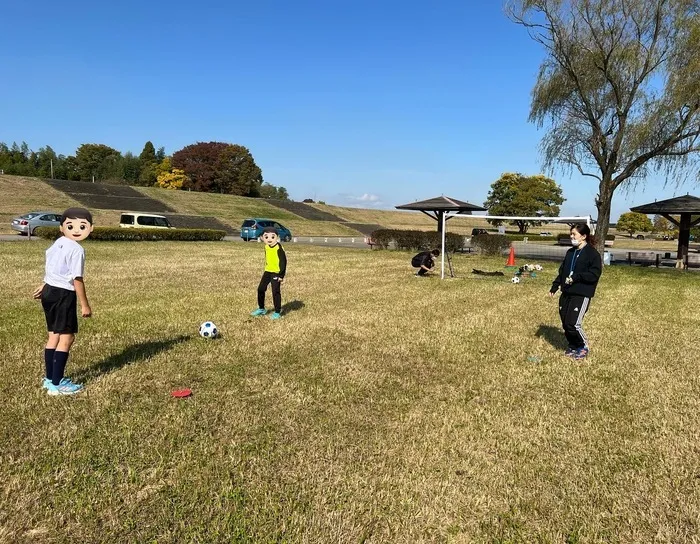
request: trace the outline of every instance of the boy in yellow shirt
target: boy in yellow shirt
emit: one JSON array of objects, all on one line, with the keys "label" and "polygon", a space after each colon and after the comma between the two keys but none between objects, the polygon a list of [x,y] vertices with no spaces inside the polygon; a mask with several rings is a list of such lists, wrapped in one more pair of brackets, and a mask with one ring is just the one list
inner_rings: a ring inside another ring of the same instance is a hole
[{"label": "boy in yellow shirt", "polygon": [[262,237],[265,247],[265,268],[258,289],[258,308],[251,313],[252,316],[261,316],[266,314],[265,303],[265,298],[267,286],[271,284],[272,295],[274,307],[274,311],[270,316],[271,319],[279,319],[281,316],[281,285],[284,281],[284,277],[286,272],[287,258],[284,250],[279,242],[279,237],[274,227],[266,227],[263,232]]}]

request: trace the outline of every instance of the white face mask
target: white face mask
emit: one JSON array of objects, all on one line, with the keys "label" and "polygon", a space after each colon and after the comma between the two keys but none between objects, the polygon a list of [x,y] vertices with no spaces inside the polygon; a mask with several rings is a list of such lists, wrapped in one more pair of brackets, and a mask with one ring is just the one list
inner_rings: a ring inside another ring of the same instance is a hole
[{"label": "white face mask", "polygon": [[575,247],[580,245],[581,241],[580,239],[572,239],[571,242],[574,247],[575,245]]}]

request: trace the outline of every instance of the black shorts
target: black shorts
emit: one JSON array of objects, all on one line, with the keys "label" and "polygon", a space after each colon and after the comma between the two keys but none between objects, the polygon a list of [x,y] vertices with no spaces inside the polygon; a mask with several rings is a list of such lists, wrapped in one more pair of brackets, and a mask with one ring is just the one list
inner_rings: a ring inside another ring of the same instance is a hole
[{"label": "black shorts", "polygon": [[47,328],[49,332],[64,334],[74,334],[78,332],[77,308],[77,297],[75,291],[68,290],[46,284],[43,289],[41,296],[41,301],[46,318]]}]

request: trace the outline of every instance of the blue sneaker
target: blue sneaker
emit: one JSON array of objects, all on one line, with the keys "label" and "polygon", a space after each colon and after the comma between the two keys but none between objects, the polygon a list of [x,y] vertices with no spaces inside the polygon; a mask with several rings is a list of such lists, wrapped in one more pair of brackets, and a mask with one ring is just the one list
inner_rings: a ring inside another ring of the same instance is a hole
[{"label": "blue sneaker", "polygon": [[[69,379],[71,378],[64,377],[61,381],[59,385],[72,385],[77,387],[82,388],[83,386],[79,384],[73,384],[73,382]],[[42,387],[47,390],[48,386],[52,384],[52,381],[48,378],[44,377]]]},{"label": "blue sneaker", "polygon": [[270,315],[270,319],[276,320],[282,318],[281,313],[275,312],[274,312]]},{"label": "blue sneaker", "polygon": [[573,356],[575,360],[581,360],[585,359],[589,352],[589,349],[586,347],[581,347],[583,348],[578,349]]},{"label": "blue sneaker", "polygon": [[52,396],[73,395],[78,393],[82,391],[82,386],[70,383],[71,384],[63,384],[56,386],[51,383],[47,387],[47,393]]},{"label": "blue sneaker", "polygon": [[259,308],[250,313],[251,316],[262,316],[266,314],[267,312],[267,310],[263,308]]}]

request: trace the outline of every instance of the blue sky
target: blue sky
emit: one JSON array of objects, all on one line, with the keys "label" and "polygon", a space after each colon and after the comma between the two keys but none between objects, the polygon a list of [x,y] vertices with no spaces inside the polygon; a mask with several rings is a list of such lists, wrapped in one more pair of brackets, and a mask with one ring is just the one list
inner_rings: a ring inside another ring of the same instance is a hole
[{"label": "blue sky", "polygon": [[[116,4],[80,1],[40,1],[4,5],[0,46],[3,74],[0,84],[0,142],[26,141],[33,150],[49,144],[59,153],[72,155],[81,143],[102,143],[138,154],[147,140],[171,153],[196,141],[224,141],[248,146],[269,183],[285,186],[293,199],[315,198],[330,204],[385,208],[443,194],[482,205],[491,183],[507,170],[533,174],[542,171],[539,143],[543,133],[527,121],[531,93],[543,53],[527,34],[504,16],[501,0],[420,2],[412,0],[319,0],[235,2],[127,1]],[[561,214],[595,214],[596,183],[589,178],[553,173],[566,198]],[[631,206],[698,190],[692,186],[663,188],[663,179],[649,179],[644,189],[615,195],[612,220]]]}]

